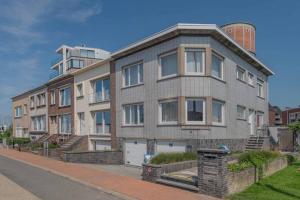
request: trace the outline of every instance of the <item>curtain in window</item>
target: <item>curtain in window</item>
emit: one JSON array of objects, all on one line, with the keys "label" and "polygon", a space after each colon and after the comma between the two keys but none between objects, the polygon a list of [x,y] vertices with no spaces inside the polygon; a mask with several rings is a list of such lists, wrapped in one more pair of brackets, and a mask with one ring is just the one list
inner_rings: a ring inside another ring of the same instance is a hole
[{"label": "curtain in window", "polygon": [[178,106],[178,102],[176,101],[172,102],[168,102],[164,103],[161,104],[162,114],[162,122],[170,122],[177,121]]}]

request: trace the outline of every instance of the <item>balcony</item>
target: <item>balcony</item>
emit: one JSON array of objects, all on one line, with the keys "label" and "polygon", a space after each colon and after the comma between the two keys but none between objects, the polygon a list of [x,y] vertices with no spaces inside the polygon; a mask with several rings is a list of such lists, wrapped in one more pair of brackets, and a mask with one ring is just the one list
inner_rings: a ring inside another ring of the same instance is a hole
[{"label": "balcony", "polygon": [[89,95],[89,103],[92,104],[103,102],[111,100],[110,99],[110,97],[109,93],[111,92],[107,91],[105,92],[101,92],[93,93]]},{"label": "balcony", "polygon": [[56,70],[50,70],[49,75],[49,80],[53,79],[61,75],[63,74],[58,72],[60,71]]}]

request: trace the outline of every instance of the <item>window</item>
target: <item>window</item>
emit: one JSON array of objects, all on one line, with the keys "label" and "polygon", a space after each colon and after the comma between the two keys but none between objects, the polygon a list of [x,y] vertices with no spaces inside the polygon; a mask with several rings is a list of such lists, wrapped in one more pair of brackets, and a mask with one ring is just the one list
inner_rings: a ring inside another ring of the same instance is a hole
[{"label": "window", "polygon": [[82,97],[83,95],[83,84],[81,83],[82,84],[78,84],[77,87],[77,97]]},{"label": "window", "polygon": [[187,99],[186,102],[186,119],[188,123],[204,123],[205,121],[204,108],[205,110],[205,101],[202,99]]},{"label": "window", "polygon": [[22,106],[19,106],[15,108],[15,117],[21,117],[22,115]]},{"label": "window", "polygon": [[126,67],[124,67],[123,72],[123,85],[126,87],[135,85],[143,83],[143,64],[141,63],[133,65]]},{"label": "window", "polygon": [[98,112],[94,112],[94,134],[109,134],[111,131],[110,116],[110,112],[108,111],[96,111]]},{"label": "window", "polygon": [[36,117],[32,117],[31,120],[31,129],[34,131],[45,131],[46,127],[45,128],[46,122],[45,116],[34,116]]},{"label": "window", "polygon": [[241,81],[245,81],[245,72],[246,74],[245,70],[239,67],[237,67],[236,70],[236,75],[237,79]]},{"label": "window", "polygon": [[133,104],[131,105],[126,105],[123,107],[124,113],[124,122],[122,122],[126,125],[142,125],[144,122],[144,108],[143,104]]},{"label": "window", "polygon": [[177,75],[178,68],[177,53],[178,52],[173,52],[160,56],[160,78],[170,77],[171,76]]},{"label": "window", "polygon": [[34,108],[35,104],[35,98],[36,97],[32,96],[30,98],[30,108]]},{"label": "window", "polygon": [[84,67],[84,61],[82,60],[76,59],[72,59],[68,61],[67,64],[67,69],[74,68],[80,68]]},{"label": "window", "polygon": [[220,56],[214,53],[212,55],[212,76],[214,76],[215,77],[223,80],[224,79],[223,70],[223,65],[224,59]]},{"label": "window", "polygon": [[59,65],[59,72],[58,70],[59,74],[59,75],[63,74],[63,69],[64,71],[63,67],[63,63],[62,63],[60,64]]},{"label": "window", "polygon": [[254,75],[252,73],[248,72],[248,83],[253,86],[254,84]]},{"label": "window", "polygon": [[259,127],[259,128],[263,126],[264,122],[264,113],[259,111],[257,111],[256,118],[256,126]]},{"label": "window", "polygon": [[108,78],[104,79],[102,79],[96,80],[92,82],[93,90],[93,92],[91,96],[90,97],[90,103],[96,103],[109,100],[110,98],[110,79]]},{"label": "window", "polygon": [[167,101],[163,101],[159,103],[160,117],[160,123],[177,123],[178,119],[178,101],[176,100],[169,100]]},{"label": "window", "polygon": [[55,94],[55,90],[51,90],[53,91],[50,91],[50,103],[51,105],[55,105],[56,101],[55,99],[56,95]]},{"label": "window", "polygon": [[205,50],[201,49],[186,49],[185,52],[185,59],[186,73],[191,74],[199,74],[204,75],[205,63]]},{"label": "window", "polygon": [[69,87],[67,88],[61,89],[60,92],[60,106],[67,106],[71,105],[71,88]]},{"label": "window", "polygon": [[46,98],[45,93],[41,93],[43,94],[38,94],[37,97],[37,106],[42,106],[46,105]]},{"label": "window", "polygon": [[241,119],[245,120],[246,118],[246,108],[243,106],[237,105],[237,119]]},{"label": "window", "polygon": [[213,118],[212,116],[212,121],[214,125],[224,125],[224,104],[225,106],[224,102],[222,102],[217,100],[213,100],[212,105],[212,112]]},{"label": "window", "polygon": [[71,134],[71,115],[69,114],[64,114],[66,115],[61,115],[60,118],[60,133],[63,134]]},{"label": "window", "polygon": [[257,84],[258,96],[264,98],[264,82],[262,80],[258,79],[257,80]]},{"label": "window", "polygon": [[23,137],[23,128],[21,127],[16,127],[16,136],[14,136],[18,138]]},{"label": "window", "polygon": [[79,114],[78,112],[78,116],[79,122],[78,124],[79,128],[79,133],[82,134],[84,130],[84,118],[85,120],[84,114],[85,113],[81,112]]},{"label": "window", "polygon": [[95,58],[95,51],[93,50],[80,49],[80,56],[82,57]]}]

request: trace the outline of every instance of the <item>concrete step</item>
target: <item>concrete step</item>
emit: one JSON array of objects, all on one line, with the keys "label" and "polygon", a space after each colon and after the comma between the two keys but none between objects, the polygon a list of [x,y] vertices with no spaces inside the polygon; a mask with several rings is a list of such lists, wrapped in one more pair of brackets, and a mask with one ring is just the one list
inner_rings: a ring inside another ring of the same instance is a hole
[{"label": "concrete step", "polygon": [[171,181],[163,179],[157,179],[156,181],[157,183],[169,186],[178,188],[191,191],[196,192],[200,191],[199,190],[198,187],[186,184],[173,181]]}]

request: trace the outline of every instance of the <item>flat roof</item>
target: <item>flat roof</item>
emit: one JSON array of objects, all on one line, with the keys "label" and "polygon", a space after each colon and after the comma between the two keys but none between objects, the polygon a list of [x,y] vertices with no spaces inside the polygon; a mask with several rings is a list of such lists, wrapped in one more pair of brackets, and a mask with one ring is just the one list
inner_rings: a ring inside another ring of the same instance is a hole
[{"label": "flat roof", "polygon": [[164,41],[182,34],[197,35],[210,35],[229,48],[235,52],[241,57],[260,71],[267,75],[274,75],[275,73],[268,67],[264,64],[256,57],[251,53],[245,49],[241,46],[228,35],[219,27],[215,24],[191,24],[179,23],[175,25],[156,33],[137,42],[133,43],[126,47],[116,51],[116,52],[112,53],[111,57],[117,59],[136,52],[140,50],[144,49]]}]

